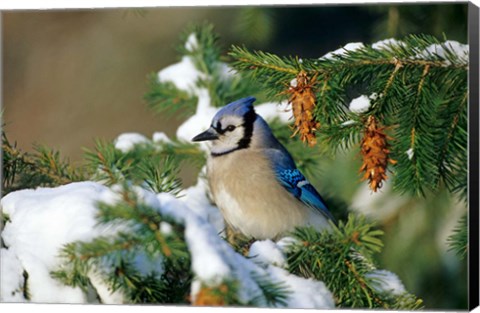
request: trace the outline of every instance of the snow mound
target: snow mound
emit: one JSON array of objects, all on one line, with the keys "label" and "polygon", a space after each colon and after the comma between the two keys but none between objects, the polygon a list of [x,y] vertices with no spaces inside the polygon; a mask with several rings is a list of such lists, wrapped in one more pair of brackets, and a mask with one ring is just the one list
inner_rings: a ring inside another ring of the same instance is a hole
[{"label": "snow mound", "polygon": [[391,272],[386,270],[375,270],[366,274],[366,278],[367,277],[374,280],[374,282],[372,285],[375,290],[380,293],[390,293],[397,296],[406,293],[406,290],[403,284],[398,277],[398,276]]},{"label": "snow mound", "polygon": [[450,53],[454,54],[458,59],[461,64],[468,64],[469,60],[469,46],[456,41],[448,40],[441,44],[433,44],[429,46],[415,56],[415,59],[422,59],[431,57],[432,55],[437,56],[445,60],[445,65],[450,65],[453,63],[448,59]]},{"label": "snow mound", "polygon": [[349,108],[351,112],[359,114],[360,113],[364,113],[368,111],[371,105],[370,98],[364,95],[361,95],[350,102]]},{"label": "snow mound", "polygon": [[148,141],[150,140],[143,135],[138,133],[124,133],[120,135],[114,140],[114,145],[116,149],[120,150],[125,153],[126,152],[130,151],[137,145],[150,142]]},{"label": "snow mound", "polygon": [[[92,182],[80,182],[54,188],[40,188],[33,190],[23,190],[10,193],[1,200],[2,211],[8,215],[10,220],[5,226],[2,237],[8,249],[2,249],[2,290],[1,301],[14,300],[27,301],[15,291],[19,285],[23,285],[23,277],[18,273],[25,271],[28,275],[28,284],[32,302],[49,303],[83,303],[88,300],[80,289],[68,287],[53,279],[49,273],[54,270],[60,265],[59,252],[63,245],[78,240],[90,241],[97,236],[113,230],[102,229],[95,227],[95,202],[100,201],[112,201],[114,195],[108,188],[100,184]],[[4,265],[10,267],[14,262],[19,265],[11,271],[4,270]],[[13,299],[8,295],[15,294]]]},{"label": "snow mound", "polygon": [[382,40],[376,42],[371,45],[373,49],[380,50],[389,49],[392,47],[406,46],[405,45],[405,43],[401,41],[397,40],[393,38],[391,38]]},{"label": "snow mound", "polygon": [[170,82],[174,84],[178,89],[191,93],[192,89],[196,89],[196,82],[200,79],[205,77],[204,74],[197,70],[193,62],[192,58],[188,56],[184,56],[180,62],[176,63],[165,68],[158,73],[158,78],[160,82]]},{"label": "snow mound", "polygon": [[250,248],[248,256],[255,262],[261,265],[267,265],[271,264],[280,267],[284,268],[288,265],[285,257],[280,247],[271,240],[261,240],[253,243]]},{"label": "snow mound", "polygon": [[153,136],[152,137],[153,142],[158,143],[171,143],[171,141],[169,137],[163,132],[154,132]]},{"label": "snow mound", "polygon": [[335,58],[336,57],[344,55],[348,52],[350,51],[354,51],[365,47],[363,43],[359,42],[352,42],[354,43],[349,43],[344,46],[343,47],[333,51],[329,52],[320,58],[320,60],[331,60]]}]

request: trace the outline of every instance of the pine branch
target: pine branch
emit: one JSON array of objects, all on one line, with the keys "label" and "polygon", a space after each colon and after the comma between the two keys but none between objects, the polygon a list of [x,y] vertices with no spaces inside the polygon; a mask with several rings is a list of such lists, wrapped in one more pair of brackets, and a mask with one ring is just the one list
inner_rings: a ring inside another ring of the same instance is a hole
[{"label": "pine branch", "polygon": [[148,76],[148,85],[149,91],[143,96],[148,106],[158,114],[166,113],[170,116],[175,116],[181,118],[190,116],[194,114],[196,105],[198,100],[197,97],[179,89],[171,82],[160,82],[156,74],[153,73]]},{"label": "pine branch", "polygon": [[116,149],[113,144],[105,141],[97,140],[94,151],[85,148],[85,157],[87,164],[94,173],[92,179],[100,181],[104,181],[107,185],[112,185],[124,180],[123,173],[127,173],[132,167],[133,159],[128,159],[126,154],[121,153],[121,151]]},{"label": "pine branch", "polygon": [[447,241],[450,247],[448,251],[453,251],[460,259],[464,259],[468,252],[468,222],[467,215],[465,215],[459,220],[457,225],[453,231],[453,234],[448,237]]},{"label": "pine branch", "polygon": [[190,143],[182,141],[173,141],[169,143],[158,144],[158,153],[163,156],[173,156],[180,162],[188,162],[198,168],[202,168],[206,161],[206,157],[204,152],[199,149],[197,145]]},{"label": "pine branch", "polygon": [[150,159],[146,159],[143,163],[139,165],[139,170],[144,178],[144,182],[148,187],[148,189],[156,193],[168,192],[176,195],[181,189],[181,182],[178,178],[179,172],[180,171],[178,162],[171,155],[167,155],[160,163]]},{"label": "pine branch", "polygon": [[232,63],[233,68],[237,70],[241,73],[251,73],[249,77],[262,84],[263,87],[268,86],[268,88],[263,88],[269,98],[272,98],[278,100],[285,99],[285,96],[279,96],[285,89],[285,85],[290,83],[291,80],[295,78],[299,71],[298,67],[292,64],[295,62],[290,58],[281,58],[273,54],[267,53],[260,51],[251,53],[244,47],[232,46],[231,50],[229,54],[234,60]]},{"label": "pine branch", "polygon": [[[439,177],[435,153],[435,130],[432,131],[432,126],[436,126],[435,116],[431,113],[435,111],[430,101],[434,95],[432,93],[436,88],[431,82],[429,74],[429,66],[425,66],[420,77],[417,82],[411,81],[409,84],[414,92],[407,94],[404,100],[404,104],[399,111],[399,126],[393,136],[399,139],[396,151],[398,158],[398,169],[396,177],[396,187],[401,190],[410,190],[424,196],[425,189],[430,190],[436,189]],[[409,114],[407,119],[404,114]],[[409,155],[408,151],[414,155]]]},{"label": "pine branch", "polygon": [[178,49],[182,55],[191,57],[195,66],[204,76],[197,82],[197,86],[208,90],[212,105],[219,107],[233,101],[259,92],[257,86],[246,81],[244,75],[238,74],[234,76],[231,70],[221,59],[221,47],[218,43],[219,39],[218,35],[214,32],[214,25],[206,23],[205,24],[188,28],[182,36],[181,44]]},{"label": "pine branch", "polygon": [[[381,251],[382,243],[378,237],[384,232],[373,229],[373,225],[367,222],[362,218],[355,218],[351,214],[346,223],[340,221],[338,227],[332,225],[333,231],[319,233],[310,228],[299,228],[292,234],[298,243],[292,245],[288,258],[290,271],[295,274],[323,281],[334,295],[339,307],[365,308],[381,308],[386,309],[399,306],[398,298],[375,289],[375,281],[368,274],[375,270],[372,260],[373,254]],[[420,300],[403,302],[403,309],[410,309],[418,306]],[[401,297],[414,298],[413,296],[406,294]]]},{"label": "pine branch", "polygon": [[263,277],[252,273],[252,277],[255,281],[261,290],[261,294],[257,298],[252,301],[252,305],[257,305],[264,301],[268,307],[286,307],[287,303],[288,294],[291,292],[284,282],[280,281],[272,281],[270,277]]},{"label": "pine branch", "polygon": [[178,179],[179,166],[181,162],[188,162],[199,168],[203,166],[205,162],[205,154],[193,144],[176,141],[155,143],[151,142],[135,145],[134,148],[126,152],[116,149],[114,143],[97,140],[95,150],[86,150],[85,156],[88,168],[94,173],[92,179],[99,181],[103,181],[106,185],[111,185],[127,181],[145,186],[153,191],[177,193],[182,182]]},{"label": "pine branch", "polygon": [[177,51],[182,55],[191,57],[197,69],[206,75],[211,76],[217,69],[219,58],[220,60],[221,48],[219,44],[218,45],[219,36],[215,33],[213,24],[208,23],[204,23],[200,25],[191,25],[181,34],[180,39],[181,44],[177,47]]},{"label": "pine branch", "polygon": [[159,280],[158,274],[152,273],[145,276],[139,273],[131,261],[122,260],[115,266],[115,274],[111,288],[113,292],[122,291],[131,303],[174,303],[179,300],[180,304],[183,302],[179,299],[175,299],[171,300],[168,294],[171,289]]},{"label": "pine branch", "polygon": [[175,254],[181,258],[186,256],[184,248],[185,248],[183,241],[176,241],[169,244],[167,238],[160,230],[160,222],[165,221],[171,224],[173,222],[161,216],[157,211],[142,203],[139,203],[134,193],[126,189],[121,192],[122,199],[122,203],[114,206],[100,203],[98,206],[99,212],[97,218],[101,224],[111,224],[124,223],[127,221],[136,225],[137,231],[147,234],[149,239],[142,242],[148,242],[155,251],[161,251],[164,256],[169,257]]},{"label": "pine branch", "polygon": [[438,148],[438,167],[446,185],[451,191],[458,192],[465,201],[467,200],[468,180],[467,166],[468,156],[468,146],[467,137],[468,122],[467,103],[468,94],[466,91],[464,95],[460,94],[457,96],[457,100],[453,101],[456,105],[450,105],[450,103],[445,101],[440,106],[438,119],[442,121],[439,128],[442,130],[439,135],[436,144]]},{"label": "pine branch", "polygon": [[[155,209],[139,201],[136,194],[124,186],[123,190],[119,194],[121,201],[115,204],[99,203],[97,219],[100,225],[122,229],[107,236],[99,236],[89,242],[76,242],[68,244],[62,249],[61,257],[64,261],[60,269],[51,273],[53,277],[70,286],[78,286],[85,291],[89,288],[93,288],[89,275],[100,275],[101,279],[114,291],[121,291],[130,303],[186,303],[191,279],[190,266],[190,258],[183,235],[184,231],[183,226],[168,218],[163,216]],[[172,228],[172,232],[164,233],[160,230],[161,223],[168,223]],[[155,264],[155,269],[148,271],[145,267],[144,262]],[[137,265],[139,258],[143,256],[144,260]]]},{"label": "pine branch", "polygon": [[[233,46],[229,54],[235,59],[233,66],[242,73],[248,73],[266,89],[266,93],[279,100],[284,100],[288,91],[295,87],[300,73],[306,73],[307,77],[317,77],[317,83],[312,86],[316,100],[316,104],[313,115],[320,126],[316,131],[318,138],[327,143],[335,150],[352,148],[359,141],[361,132],[366,126],[368,116],[373,116],[392,131],[391,151],[393,159],[399,161],[394,167],[395,189],[423,196],[427,190],[437,190],[444,180],[451,191],[466,194],[466,172],[461,170],[466,165],[466,111],[464,97],[467,93],[467,80],[468,60],[448,42],[442,43],[433,37],[424,35],[411,35],[398,42],[379,47],[368,46],[323,57],[319,59],[305,59],[281,57],[260,51],[251,52],[244,48]],[[375,96],[366,112],[355,113],[348,110],[349,93],[354,88],[365,94]]]},{"label": "pine branch", "polygon": [[5,133],[2,132],[2,150],[3,164],[2,191],[3,195],[13,191],[21,189],[34,188],[40,186],[56,186],[85,179],[83,175],[78,169],[72,167],[67,160],[61,160],[59,152],[55,151],[43,146],[39,146],[35,147],[37,153],[27,153],[23,152],[16,147],[16,143],[12,144],[8,139]]},{"label": "pine branch", "polygon": [[355,116],[353,118],[339,125],[327,125],[322,127],[322,131],[318,134],[320,141],[326,143],[329,149],[331,149],[332,153],[336,153],[347,150],[359,143],[362,136],[361,133],[364,128],[363,122],[358,120]]},{"label": "pine branch", "polygon": [[421,36],[411,35],[404,38],[401,45],[391,45],[387,48],[378,50],[368,46],[362,49],[347,52],[343,54],[334,55],[329,59],[301,59],[290,57],[280,57],[273,54],[261,51],[250,52],[244,47],[232,46],[229,55],[235,59],[233,67],[242,72],[253,72],[254,76],[260,82],[266,85],[272,85],[267,88],[271,90],[282,84],[288,84],[302,69],[310,76],[318,75],[323,80],[336,76],[346,70],[353,71],[366,67],[392,69],[396,74],[401,67],[422,68],[426,66],[437,68],[468,70],[468,64],[460,58],[447,46],[442,46],[447,52],[445,58],[427,51],[423,56],[418,54],[432,44],[441,44],[436,38],[429,36]]}]

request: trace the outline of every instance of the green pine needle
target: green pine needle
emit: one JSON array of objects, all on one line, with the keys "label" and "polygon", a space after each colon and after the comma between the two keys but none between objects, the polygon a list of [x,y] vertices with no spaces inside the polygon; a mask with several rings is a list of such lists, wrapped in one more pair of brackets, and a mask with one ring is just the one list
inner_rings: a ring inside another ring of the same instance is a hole
[{"label": "green pine needle", "polygon": [[305,227],[296,229],[292,236],[297,240],[289,249],[288,262],[290,271],[295,274],[323,281],[333,294],[339,307],[362,308],[381,308],[385,309],[394,308],[411,309],[421,303],[412,295],[406,294],[402,296],[414,299],[414,301],[404,302],[398,302],[398,298],[376,291],[373,280],[365,275],[375,269],[373,262],[373,255],[380,252],[383,244],[379,237],[384,233],[380,230],[374,228],[374,224],[370,223],[363,218],[349,215],[347,222],[340,221],[337,226],[332,225],[332,231],[317,232],[312,228]]},{"label": "green pine needle", "polygon": [[149,91],[143,96],[147,104],[155,113],[160,114],[166,113],[170,116],[174,116],[180,118],[185,118],[194,114],[196,106],[198,100],[197,97],[175,87],[174,83],[168,82],[160,82],[156,74],[153,73],[148,76]]},{"label": "green pine needle", "polygon": [[457,225],[453,231],[453,234],[448,237],[447,241],[449,245],[449,251],[453,251],[460,259],[464,259],[468,252],[468,219],[466,214],[459,220]]},{"label": "green pine needle", "polygon": [[62,159],[59,152],[44,146],[35,146],[35,153],[29,153],[23,152],[16,147],[16,143],[11,143],[4,132],[2,132],[2,156],[3,160],[2,185],[2,195],[16,190],[39,187],[52,187],[83,180],[88,174],[85,169],[73,167],[67,159]]}]

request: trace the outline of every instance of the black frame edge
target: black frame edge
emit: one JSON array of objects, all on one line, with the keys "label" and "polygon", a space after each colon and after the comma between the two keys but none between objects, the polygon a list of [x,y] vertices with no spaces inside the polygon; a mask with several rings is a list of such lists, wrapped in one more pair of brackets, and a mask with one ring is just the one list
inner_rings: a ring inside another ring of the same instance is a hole
[{"label": "black frame edge", "polygon": [[469,75],[469,213],[468,226],[469,230],[468,273],[469,292],[468,303],[469,310],[472,310],[479,305],[479,87],[479,8],[471,2],[469,2],[468,15],[469,35],[469,52],[470,56]]}]

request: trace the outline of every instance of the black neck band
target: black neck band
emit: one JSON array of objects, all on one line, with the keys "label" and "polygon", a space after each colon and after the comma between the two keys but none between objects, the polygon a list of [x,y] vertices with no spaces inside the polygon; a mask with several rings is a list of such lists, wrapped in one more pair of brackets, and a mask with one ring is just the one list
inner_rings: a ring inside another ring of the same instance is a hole
[{"label": "black neck band", "polygon": [[254,123],[257,117],[257,115],[254,110],[253,108],[247,112],[244,116],[244,121],[243,125],[244,129],[244,134],[243,138],[238,141],[237,146],[238,144],[238,149],[241,149],[248,148],[251,142],[251,140],[253,133]]},{"label": "black neck band", "polygon": [[217,157],[225,155],[240,149],[240,148],[237,147],[223,152],[218,153],[212,152],[211,151],[211,156],[213,157]]}]

